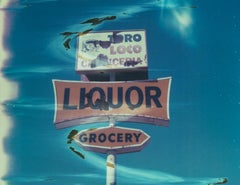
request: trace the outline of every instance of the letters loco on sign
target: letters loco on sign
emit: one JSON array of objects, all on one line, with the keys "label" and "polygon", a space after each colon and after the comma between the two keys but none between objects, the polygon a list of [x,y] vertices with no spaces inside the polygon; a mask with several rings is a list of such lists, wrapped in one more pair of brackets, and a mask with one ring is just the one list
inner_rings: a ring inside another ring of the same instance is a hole
[{"label": "letters loco on sign", "polygon": [[53,80],[55,95],[55,106],[56,104],[54,123],[57,128],[63,128],[81,124],[97,122],[105,122],[110,120],[108,119],[112,117],[117,121],[124,121],[146,123],[167,126],[169,119],[169,95],[171,78],[164,78],[156,80],[119,82],[97,82],[69,81]]}]

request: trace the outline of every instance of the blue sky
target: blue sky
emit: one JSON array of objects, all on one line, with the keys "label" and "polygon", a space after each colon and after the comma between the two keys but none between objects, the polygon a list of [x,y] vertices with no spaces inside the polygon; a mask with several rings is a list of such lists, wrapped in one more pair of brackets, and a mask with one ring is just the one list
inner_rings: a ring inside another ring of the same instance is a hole
[{"label": "blue sky", "polygon": [[[75,148],[82,152],[87,157],[83,160],[69,150],[67,143],[67,135],[73,128],[58,130],[53,126],[54,110],[54,94],[52,84],[52,79],[70,80],[80,80],[80,76],[75,73],[76,49],[76,39],[71,41],[71,50],[66,50],[63,45],[65,39],[59,34],[66,31],[81,32],[92,27],[94,31],[113,30],[146,29],[149,67],[149,79],[172,76],[170,99],[170,120],[169,127],[162,127],[136,123],[118,123],[116,125],[142,129],[151,136],[151,141],[141,152],[117,155],[117,184],[140,184],[149,185],[160,184],[203,185],[221,181],[227,176],[229,185],[239,184],[240,162],[240,119],[239,115],[240,107],[240,78],[239,74],[240,64],[240,44],[239,35],[240,27],[239,2],[232,0],[227,2],[222,0],[216,2],[210,1],[186,0],[121,1],[49,0],[27,1],[0,1],[0,19],[1,50],[0,63],[0,147],[0,184],[6,185],[51,184],[64,185],[79,184],[84,185],[100,183],[105,183],[106,173],[105,168],[106,156],[102,154],[92,153],[84,151],[73,144]],[[91,18],[115,15],[115,20],[107,21],[95,26],[79,24]],[[75,127],[79,130],[99,126],[105,126],[109,123],[98,123]]]}]

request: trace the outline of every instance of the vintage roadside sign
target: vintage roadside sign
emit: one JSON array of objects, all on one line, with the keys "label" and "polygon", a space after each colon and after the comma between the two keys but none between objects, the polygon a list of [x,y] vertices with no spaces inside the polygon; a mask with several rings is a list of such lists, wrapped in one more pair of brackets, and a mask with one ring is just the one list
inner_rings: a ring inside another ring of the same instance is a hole
[{"label": "vintage roadside sign", "polygon": [[92,73],[102,71],[126,70],[143,70],[147,71],[147,65],[148,67],[147,58],[147,52],[146,41],[145,30],[118,30],[114,31],[92,32],[85,34],[79,36],[78,41],[77,47],[77,51],[76,72],[83,74]]},{"label": "vintage roadside sign", "polygon": [[169,97],[171,78],[162,78],[155,80],[138,81],[116,82],[95,82],[71,81],[53,80],[55,96],[55,112],[54,123],[57,128],[63,128],[83,124],[97,122],[105,122],[112,118],[116,121],[136,122],[167,126],[169,121]]},{"label": "vintage roadside sign", "polygon": [[108,126],[110,127],[103,127],[95,129],[89,129],[81,131],[76,135],[73,138],[83,149],[101,153],[115,152],[113,153],[117,154],[124,153],[135,152],[139,151],[144,148],[149,141],[150,140],[150,136],[141,130],[137,129],[133,129],[121,127]]}]

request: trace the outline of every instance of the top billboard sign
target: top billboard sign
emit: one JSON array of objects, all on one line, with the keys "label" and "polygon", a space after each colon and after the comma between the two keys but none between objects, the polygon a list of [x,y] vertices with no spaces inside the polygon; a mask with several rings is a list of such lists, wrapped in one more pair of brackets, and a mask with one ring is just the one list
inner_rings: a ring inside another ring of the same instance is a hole
[{"label": "top billboard sign", "polygon": [[147,57],[146,38],[144,30],[130,30],[126,31],[116,31],[94,32],[89,33],[79,36],[77,48],[77,52],[76,71],[79,73],[84,73],[84,74],[92,72],[106,71],[110,70],[112,71],[116,70],[120,71],[125,70],[147,70]]},{"label": "top billboard sign", "polygon": [[73,81],[54,80],[53,82],[55,95],[55,116],[54,123],[57,128],[63,128],[83,124],[97,122],[104,122],[109,121],[112,117],[116,121],[123,121],[147,123],[158,125],[168,125],[169,119],[169,97],[171,78],[162,78],[157,80],[134,81],[120,82],[95,82]]}]

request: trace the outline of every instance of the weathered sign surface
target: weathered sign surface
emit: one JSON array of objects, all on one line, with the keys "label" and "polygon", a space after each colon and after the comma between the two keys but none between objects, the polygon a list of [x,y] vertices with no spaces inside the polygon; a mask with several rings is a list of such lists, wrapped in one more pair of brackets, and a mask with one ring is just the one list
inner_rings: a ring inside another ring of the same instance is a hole
[{"label": "weathered sign surface", "polygon": [[144,30],[129,30],[125,31],[116,31],[94,32],[89,33],[79,36],[77,48],[77,52],[76,71],[82,73],[86,73],[95,71],[116,70],[128,69],[132,70],[136,69],[138,70],[143,69],[147,70],[147,57],[146,38]]},{"label": "weathered sign surface", "polygon": [[150,138],[151,137],[141,130],[137,129],[133,129],[120,127],[114,127],[108,126],[110,127],[105,127],[94,129],[90,129],[84,130],[80,132],[76,135],[75,134],[74,139],[83,149],[102,153],[107,153],[110,151],[117,153],[115,154],[124,153],[135,152],[139,151],[144,147],[146,146],[150,139]]},{"label": "weathered sign surface", "polygon": [[159,125],[168,125],[169,117],[169,95],[171,78],[163,78],[156,80],[137,81],[117,82],[94,82],[72,81],[53,80],[55,95],[55,106],[56,104],[54,123],[57,128],[62,128],[82,124],[97,122],[107,122],[111,116],[117,121],[124,121],[148,123]]}]

